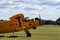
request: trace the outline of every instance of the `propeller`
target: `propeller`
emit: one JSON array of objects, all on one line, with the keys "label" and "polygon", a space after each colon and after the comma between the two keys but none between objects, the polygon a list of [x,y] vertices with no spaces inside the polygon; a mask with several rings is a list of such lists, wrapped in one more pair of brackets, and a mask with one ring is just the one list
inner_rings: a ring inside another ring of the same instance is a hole
[{"label": "propeller", "polygon": [[42,22],[41,17],[39,12],[39,22],[42,28]]}]

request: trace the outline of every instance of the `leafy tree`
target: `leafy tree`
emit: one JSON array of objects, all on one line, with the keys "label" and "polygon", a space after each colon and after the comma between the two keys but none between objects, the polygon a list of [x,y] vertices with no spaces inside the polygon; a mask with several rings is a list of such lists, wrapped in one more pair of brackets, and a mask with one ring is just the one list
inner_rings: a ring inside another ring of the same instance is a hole
[{"label": "leafy tree", "polygon": [[59,17],[56,21],[57,25],[60,25],[60,19]]}]

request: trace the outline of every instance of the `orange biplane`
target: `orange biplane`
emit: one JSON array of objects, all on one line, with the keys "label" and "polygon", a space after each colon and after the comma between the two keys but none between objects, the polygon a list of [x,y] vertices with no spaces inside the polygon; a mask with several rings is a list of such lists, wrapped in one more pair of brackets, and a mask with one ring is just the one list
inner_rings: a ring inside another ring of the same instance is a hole
[{"label": "orange biplane", "polygon": [[9,20],[5,21],[0,21],[0,33],[5,33],[14,32],[12,33],[17,32],[22,31],[22,30],[26,32],[27,37],[31,37],[31,33],[29,31],[30,28],[36,29],[40,24],[39,23],[39,19],[38,18],[27,20],[25,19],[23,14],[17,14],[9,18]]}]

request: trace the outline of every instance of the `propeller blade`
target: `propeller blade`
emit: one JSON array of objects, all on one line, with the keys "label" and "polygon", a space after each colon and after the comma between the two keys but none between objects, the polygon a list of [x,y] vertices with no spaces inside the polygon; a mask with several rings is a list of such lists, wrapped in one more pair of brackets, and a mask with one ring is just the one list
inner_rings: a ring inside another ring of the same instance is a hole
[{"label": "propeller blade", "polygon": [[41,17],[39,12],[39,22],[42,28],[42,22]]}]

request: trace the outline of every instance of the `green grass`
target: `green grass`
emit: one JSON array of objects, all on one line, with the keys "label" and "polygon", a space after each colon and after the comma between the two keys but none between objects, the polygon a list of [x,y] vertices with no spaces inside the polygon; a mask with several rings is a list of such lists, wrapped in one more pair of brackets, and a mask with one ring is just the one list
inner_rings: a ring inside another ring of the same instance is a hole
[{"label": "green grass", "polygon": [[60,40],[60,26],[56,25],[45,25],[41,27],[39,27],[35,30],[30,29],[30,31],[32,35],[32,37],[26,37],[25,32],[23,31],[17,32],[16,31],[14,35],[18,35],[17,36],[19,37],[13,38],[9,38],[10,35],[13,35],[12,33],[0,34],[1,35],[5,35],[5,37],[0,38],[0,40]]}]

